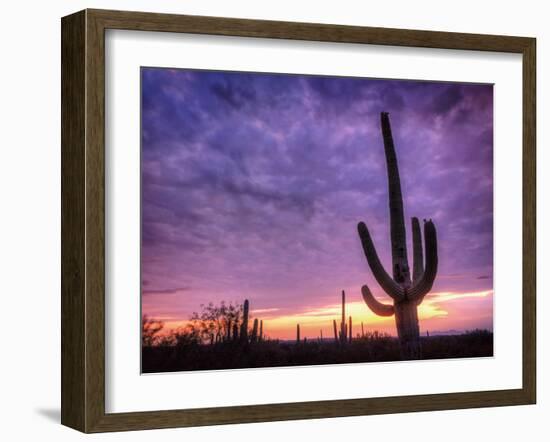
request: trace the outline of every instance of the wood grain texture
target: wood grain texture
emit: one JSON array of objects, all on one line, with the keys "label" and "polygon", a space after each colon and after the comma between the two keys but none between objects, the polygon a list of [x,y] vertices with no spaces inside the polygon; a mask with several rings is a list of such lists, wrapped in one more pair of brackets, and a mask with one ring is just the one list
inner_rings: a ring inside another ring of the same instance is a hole
[{"label": "wood grain texture", "polygon": [[[297,23],[98,10],[85,10],[62,19],[62,423],[84,432],[96,432],[316,418],[527,404],[534,403],[536,398],[535,307],[536,232],[535,81],[536,77],[535,42],[533,38]],[[523,56],[523,388],[509,390],[328,401],[112,414],[105,414],[105,147],[105,71],[104,34],[106,29],[117,29],[188,33],[384,45],[519,53]]]},{"label": "wood grain texture", "polygon": [[353,26],[260,20],[166,14],[120,11],[98,10],[88,10],[89,14],[103,23],[106,29],[121,29],[166,32],[179,32],[200,34],[221,35],[315,41],[401,46],[486,51],[513,52],[521,53],[530,39],[523,37],[459,33]]},{"label": "wood grain texture", "polygon": [[79,429],[84,429],[85,409],[85,379],[85,291],[84,287],[85,275],[85,228],[84,224],[85,208],[84,182],[85,170],[84,152],[85,148],[85,62],[83,53],[85,16],[84,11],[64,18],[62,29],[62,106],[61,207],[62,256],[61,271],[62,288],[61,307],[62,330],[61,337],[62,360],[61,362],[62,390],[61,423]]},{"label": "wood grain texture", "polygon": [[87,394],[86,413],[86,431],[90,431],[98,425],[105,413],[105,159],[105,69],[104,28],[101,21],[93,19],[93,14],[86,10],[86,44],[85,48],[87,69],[86,74],[86,102],[87,106],[86,123],[86,209],[86,320],[87,324],[86,331],[86,390]]},{"label": "wood grain texture", "polygon": [[523,388],[530,399],[531,404],[536,402],[536,39],[530,39],[523,51],[523,205],[523,325]]}]

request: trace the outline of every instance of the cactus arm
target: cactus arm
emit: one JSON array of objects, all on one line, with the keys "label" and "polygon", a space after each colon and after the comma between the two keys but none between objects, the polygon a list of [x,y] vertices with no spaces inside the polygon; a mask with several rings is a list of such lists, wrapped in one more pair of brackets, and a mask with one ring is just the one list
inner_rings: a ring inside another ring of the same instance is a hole
[{"label": "cactus arm", "polygon": [[421,302],[424,296],[431,290],[437,273],[438,264],[437,241],[437,236],[434,223],[431,220],[424,223],[424,229],[426,256],[425,270],[422,277],[410,290],[407,294],[409,299]]},{"label": "cactus arm", "polygon": [[363,285],[362,289],[361,289],[364,301],[367,305],[376,315],[385,317],[394,315],[394,306],[381,303],[375,299],[367,285]]},{"label": "cactus arm", "polygon": [[391,245],[392,249],[392,260],[393,278],[397,283],[410,285],[410,273],[408,263],[406,243],[406,233],[404,219],[403,201],[397,160],[388,112],[381,112],[381,126],[385,152],[387,169],[389,198],[390,220]]},{"label": "cactus arm", "polygon": [[377,281],[384,291],[396,301],[402,300],[404,296],[402,288],[388,275],[380,261],[371,237],[367,227],[362,221],[358,225],[358,231],[366,258],[373,274]]},{"label": "cactus arm", "polygon": [[423,254],[422,243],[422,239],[420,227],[418,219],[419,218],[413,217],[412,220],[413,252],[413,282],[416,284],[421,279],[424,272]]}]

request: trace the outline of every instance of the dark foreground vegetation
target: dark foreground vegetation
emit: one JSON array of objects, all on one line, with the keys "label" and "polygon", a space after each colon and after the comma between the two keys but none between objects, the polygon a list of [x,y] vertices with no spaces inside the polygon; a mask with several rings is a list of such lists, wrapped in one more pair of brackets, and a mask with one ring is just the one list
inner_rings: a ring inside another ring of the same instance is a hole
[{"label": "dark foreground vegetation", "polygon": [[[207,370],[330,364],[392,361],[401,360],[398,340],[391,336],[375,332],[356,337],[350,342],[337,342],[333,339],[292,341],[264,340],[254,342],[224,341],[206,344],[182,335],[179,340],[161,341],[148,345],[144,342],[142,349],[142,373],[151,373],[199,370]],[[477,330],[459,335],[421,337],[422,359],[434,359],[480,357],[488,357],[493,355],[493,334],[485,330]]]}]

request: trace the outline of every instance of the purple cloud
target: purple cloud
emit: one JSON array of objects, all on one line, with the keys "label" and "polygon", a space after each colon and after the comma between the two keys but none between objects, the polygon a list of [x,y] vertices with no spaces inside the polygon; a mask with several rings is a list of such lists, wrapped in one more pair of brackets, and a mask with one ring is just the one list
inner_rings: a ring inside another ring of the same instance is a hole
[{"label": "purple cloud", "polygon": [[382,295],[363,257],[355,227],[359,221],[367,222],[382,260],[389,269],[389,221],[385,161],[379,123],[380,111],[389,111],[398,156],[407,217],[432,218],[438,228],[440,267],[434,291],[471,291],[492,289],[493,212],[492,85],[272,74],[239,73],[142,68],[142,278],[152,287],[192,287],[180,296],[171,296],[166,308],[172,305],[184,319],[203,302],[250,298],[254,309],[276,309],[282,313],[333,303],[342,287],[350,290],[350,301],[362,299],[358,287],[367,282],[375,294]]}]

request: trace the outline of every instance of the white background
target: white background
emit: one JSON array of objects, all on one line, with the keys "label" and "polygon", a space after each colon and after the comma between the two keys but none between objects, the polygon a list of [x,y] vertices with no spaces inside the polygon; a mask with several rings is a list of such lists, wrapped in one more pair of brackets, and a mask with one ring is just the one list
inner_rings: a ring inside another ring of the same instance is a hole
[{"label": "white background", "polygon": [[[106,195],[106,412],[121,412],[373,397],[521,388],[521,366],[522,196],[516,190],[521,188],[522,94],[522,68],[520,55],[476,52],[269,40],[119,31],[108,31],[106,46],[106,184],[108,191]],[[139,343],[141,316],[136,294],[140,292],[140,66],[189,67],[206,69],[347,75],[358,77],[464,81],[482,83],[494,83],[495,199],[495,258],[494,287],[496,300],[494,313],[495,337],[495,358],[424,361],[382,364],[352,364],[310,367],[294,367],[229,371],[190,372],[140,376],[137,369],[140,355]]]},{"label": "white background", "polygon": [[[113,1],[67,1],[31,2],[23,1],[4,4],[2,31],[2,63],[0,87],[1,136],[0,187],[3,206],[0,234],[0,274],[2,278],[2,329],[4,333],[0,381],[2,422],[0,433],[6,440],[31,439],[74,440],[86,437],[59,425],[60,357],[59,341],[60,275],[60,40],[59,17],[85,7],[121,9],[378,26],[536,36],[538,40],[538,138],[539,206],[538,231],[539,289],[538,312],[547,311],[549,303],[544,295],[550,288],[543,264],[549,257],[550,237],[544,227],[550,214],[542,189],[550,187],[550,178],[541,172],[550,165],[550,157],[542,148],[549,143],[549,129],[542,126],[550,119],[550,86],[542,79],[550,77],[550,30],[547,26],[548,11],[543,10],[544,2],[524,1],[520,3],[465,1],[447,4],[438,1],[360,2],[345,1],[331,2],[280,1],[275,2],[231,1]],[[538,340],[539,361],[538,406],[440,412],[232,426],[90,436],[102,440],[149,440],[154,437],[175,440],[199,438],[203,440],[272,440],[305,438],[327,441],[345,437],[391,440],[462,441],[466,438],[473,440],[545,440],[549,436],[546,418],[550,412],[548,381],[543,374],[549,370],[550,349],[547,342],[550,332],[547,319],[539,313]]]}]

